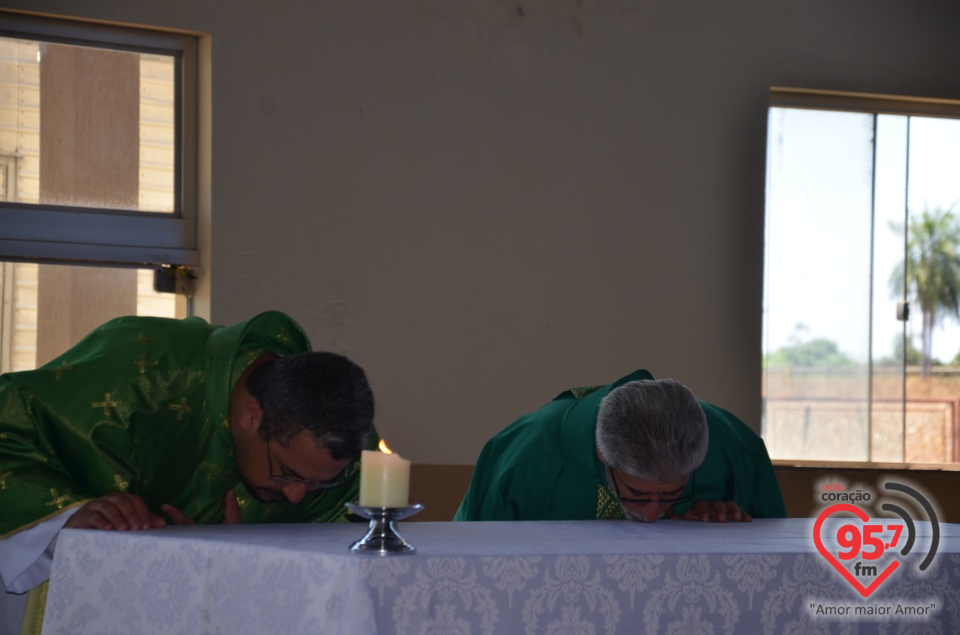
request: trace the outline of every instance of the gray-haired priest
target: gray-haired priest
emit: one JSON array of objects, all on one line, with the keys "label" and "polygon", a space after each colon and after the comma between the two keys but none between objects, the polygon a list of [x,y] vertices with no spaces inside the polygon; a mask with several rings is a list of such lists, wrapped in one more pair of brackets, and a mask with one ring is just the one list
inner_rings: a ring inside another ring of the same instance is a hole
[{"label": "gray-haired priest", "polygon": [[761,438],[729,411],[698,400],[685,385],[670,379],[656,380],[648,371],[639,370],[611,384],[565,391],[545,406],[520,418],[487,442],[477,462],[471,484],[454,520],[548,520],[629,519],[650,522],[666,517],[723,522],[787,516],[778,481]]}]

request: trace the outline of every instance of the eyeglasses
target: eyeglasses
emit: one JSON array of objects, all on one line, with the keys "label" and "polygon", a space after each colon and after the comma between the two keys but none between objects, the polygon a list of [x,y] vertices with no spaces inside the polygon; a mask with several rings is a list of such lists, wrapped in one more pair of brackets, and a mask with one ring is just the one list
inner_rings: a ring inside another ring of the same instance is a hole
[{"label": "eyeglasses", "polygon": [[347,478],[347,471],[350,466],[344,468],[343,472],[334,479],[326,481],[314,481],[301,478],[297,476],[278,474],[274,474],[270,449],[269,445],[270,441],[269,427],[265,425],[265,436],[269,478],[274,482],[283,485],[304,485],[308,492],[312,492],[324,489],[330,489],[345,485]]},{"label": "eyeglasses", "polygon": [[[613,470],[610,466],[606,466],[609,481],[613,484],[615,497],[622,503],[627,504],[645,504],[656,503],[662,505],[676,505],[685,503],[693,500],[693,495],[670,499],[663,499],[655,500],[648,498],[632,498],[622,497],[619,492],[619,486]],[[692,481],[690,485],[692,493],[695,491],[696,471],[691,476]]]}]

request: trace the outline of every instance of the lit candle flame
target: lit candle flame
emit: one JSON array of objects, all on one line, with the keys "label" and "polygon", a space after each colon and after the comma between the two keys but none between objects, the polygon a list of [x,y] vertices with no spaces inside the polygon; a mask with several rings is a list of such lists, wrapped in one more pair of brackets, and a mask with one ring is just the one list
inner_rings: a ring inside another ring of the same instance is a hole
[{"label": "lit candle flame", "polygon": [[383,440],[381,439],[379,442],[379,449],[382,453],[391,454],[393,453],[387,446]]}]

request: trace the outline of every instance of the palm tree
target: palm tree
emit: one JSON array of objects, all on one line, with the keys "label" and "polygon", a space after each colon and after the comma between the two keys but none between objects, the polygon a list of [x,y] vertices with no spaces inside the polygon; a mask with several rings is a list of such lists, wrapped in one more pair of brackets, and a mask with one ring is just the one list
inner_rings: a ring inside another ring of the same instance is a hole
[{"label": "palm tree", "polygon": [[[928,377],[931,369],[933,328],[942,322],[944,316],[960,317],[960,228],[951,208],[946,210],[941,209],[925,210],[919,217],[911,216],[907,243],[906,264],[906,285],[909,298],[915,298],[922,315],[922,343],[921,352],[923,377]],[[895,267],[890,279],[890,285],[895,297],[900,297],[905,285],[904,260]],[[896,229],[902,234],[902,226]]]}]

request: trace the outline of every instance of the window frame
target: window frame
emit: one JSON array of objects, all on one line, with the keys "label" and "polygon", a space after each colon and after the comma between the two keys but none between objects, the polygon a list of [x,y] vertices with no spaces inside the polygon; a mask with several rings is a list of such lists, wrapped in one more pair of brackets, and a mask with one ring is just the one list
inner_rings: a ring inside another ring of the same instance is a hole
[{"label": "window frame", "polygon": [[[773,108],[790,108],[829,111],[840,111],[878,115],[898,115],[912,117],[938,117],[960,120],[960,100],[903,96],[775,86],[770,88],[766,114]],[[772,458],[772,463],[778,467],[834,469],[890,469],[917,471],[960,471],[960,462],[932,463],[905,461],[893,462],[889,461],[816,459]],[[765,166],[769,161],[769,156],[765,156]],[[761,400],[765,399],[761,388]],[[765,203],[764,218],[767,212]]]},{"label": "window frame", "polygon": [[793,108],[804,108],[818,110],[835,110],[866,113],[903,115],[910,116],[960,118],[960,101],[946,99],[911,97],[852,92],[779,87],[775,86],[770,89],[768,108],[778,107]]},{"label": "window frame", "polygon": [[13,38],[172,56],[175,62],[175,96],[174,209],[172,213],[12,202],[0,202],[0,260],[76,264],[98,264],[127,266],[170,265],[193,266],[200,264],[197,237],[198,200],[199,38],[192,35],[1,12],[0,36]]}]

